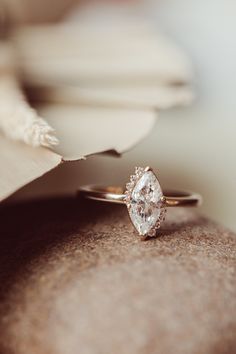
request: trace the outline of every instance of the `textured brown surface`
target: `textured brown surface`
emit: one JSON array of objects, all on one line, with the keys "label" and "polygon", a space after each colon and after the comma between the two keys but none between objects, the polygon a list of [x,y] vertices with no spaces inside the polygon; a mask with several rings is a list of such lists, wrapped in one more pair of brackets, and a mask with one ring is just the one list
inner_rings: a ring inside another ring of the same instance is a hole
[{"label": "textured brown surface", "polygon": [[75,354],[133,354],[150,353],[171,354],[236,353],[236,284],[235,280],[236,258],[236,239],[234,234],[210,221],[198,216],[191,210],[170,210],[165,224],[159,238],[141,242],[135,235],[125,209],[121,206],[106,205],[95,202],[87,203],[64,199],[14,206],[3,206],[0,210],[0,316],[0,353],[7,354]]}]

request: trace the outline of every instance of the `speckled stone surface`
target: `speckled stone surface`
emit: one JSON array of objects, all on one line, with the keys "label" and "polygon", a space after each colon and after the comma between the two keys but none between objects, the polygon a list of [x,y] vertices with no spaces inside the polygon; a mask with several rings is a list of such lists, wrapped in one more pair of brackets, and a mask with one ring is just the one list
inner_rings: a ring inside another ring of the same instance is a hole
[{"label": "speckled stone surface", "polygon": [[236,236],[226,229],[198,215],[192,210],[169,210],[167,219],[158,238],[142,242],[136,236],[124,206],[63,199],[11,206],[1,206],[0,214],[0,354],[163,354],[201,354],[236,353]]}]

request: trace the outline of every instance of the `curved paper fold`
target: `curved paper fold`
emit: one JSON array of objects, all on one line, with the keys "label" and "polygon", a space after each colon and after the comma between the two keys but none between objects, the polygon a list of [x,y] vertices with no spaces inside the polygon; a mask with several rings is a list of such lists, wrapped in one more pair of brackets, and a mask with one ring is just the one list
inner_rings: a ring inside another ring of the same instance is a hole
[{"label": "curved paper fold", "polygon": [[6,138],[2,135],[0,135],[0,164],[1,168],[0,179],[0,202],[28,183],[41,176],[61,163],[62,158],[57,154],[45,148],[34,148],[23,143],[16,142]]},{"label": "curved paper fold", "polygon": [[52,87],[48,86],[40,87],[28,88],[31,98],[37,102],[49,102],[54,104],[75,105],[97,107],[122,108],[137,109],[157,109],[161,110],[179,106],[184,106],[190,104],[193,99],[193,93],[191,87],[185,85],[183,86],[166,85],[158,86],[120,86],[116,87],[112,86],[106,87],[90,87],[84,88],[69,85],[71,86],[58,86]]},{"label": "curved paper fold", "polygon": [[44,107],[43,111],[46,117],[56,130],[60,140],[60,144],[55,152],[44,148],[35,148],[7,139],[0,133],[0,164],[1,168],[0,181],[0,202],[19,189],[35,179],[43,175],[57,166],[64,160],[79,160],[91,155],[112,150],[121,153],[129,149],[136,144],[149,133],[153,126],[155,121],[155,117],[154,113],[142,111],[119,110],[89,109],[75,108],[56,106],[58,107]]},{"label": "curved paper fold", "polygon": [[[135,84],[162,83],[189,83],[192,78],[192,68],[184,53],[171,41],[147,27],[146,31],[140,29],[138,34],[123,31],[127,24],[125,22],[114,28],[109,27],[102,31],[100,29],[101,25],[91,26],[84,31],[83,25],[43,26],[26,27],[19,30],[14,34],[14,39],[19,55],[19,65],[22,69],[24,82],[37,84],[41,83],[61,84],[70,83],[79,84],[83,86],[88,84],[116,82],[118,84],[131,83]],[[119,29],[124,26],[123,30]]]},{"label": "curved paper fold", "polygon": [[150,132],[154,125],[156,114],[152,111],[148,111],[125,109],[118,109],[70,106],[59,105],[57,106],[47,106],[39,110],[55,130],[60,142],[58,146],[53,150],[62,156],[64,160],[73,160],[80,159],[92,154],[106,151],[115,150],[118,154],[128,150],[147,135]]}]

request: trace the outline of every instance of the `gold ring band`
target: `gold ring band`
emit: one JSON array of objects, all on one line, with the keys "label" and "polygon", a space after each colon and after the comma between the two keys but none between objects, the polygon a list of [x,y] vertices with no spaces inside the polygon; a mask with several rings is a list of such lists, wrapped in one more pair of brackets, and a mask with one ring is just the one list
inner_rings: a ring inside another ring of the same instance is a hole
[{"label": "gold ring band", "polygon": [[126,190],[120,187],[109,186],[105,187],[96,185],[89,185],[80,187],[79,194],[86,198],[100,201],[124,204],[127,206],[130,218],[139,235],[145,238],[148,236],[155,236],[161,224],[165,220],[166,207],[191,207],[198,206],[202,199],[200,195],[195,193],[182,191],[174,191],[168,190],[163,192],[157,177],[150,167],[143,168],[141,167],[136,167],[135,174],[130,176],[130,180],[126,185]]},{"label": "gold ring band", "polygon": [[[86,185],[79,188],[79,192],[82,196],[88,199],[114,203],[121,204],[126,204],[126,195],[121,187],[115,186]],[[194,207],[198,206],[201,201],[201,196],[198,194],[192,192],[182,191],[167,190],[163,190],[163,201],[166,207]]]}]

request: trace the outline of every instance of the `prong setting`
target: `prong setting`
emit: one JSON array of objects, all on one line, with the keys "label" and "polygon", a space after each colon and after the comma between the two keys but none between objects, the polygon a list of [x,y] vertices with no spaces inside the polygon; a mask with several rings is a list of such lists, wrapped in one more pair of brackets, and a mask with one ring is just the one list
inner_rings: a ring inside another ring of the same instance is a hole
[{"label": "prong setting", "polygon": [[147,166],[144,170],[145,172],[152,171],[153,171],[151,167],[149,166]]}]

